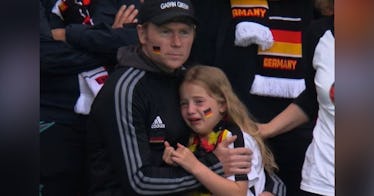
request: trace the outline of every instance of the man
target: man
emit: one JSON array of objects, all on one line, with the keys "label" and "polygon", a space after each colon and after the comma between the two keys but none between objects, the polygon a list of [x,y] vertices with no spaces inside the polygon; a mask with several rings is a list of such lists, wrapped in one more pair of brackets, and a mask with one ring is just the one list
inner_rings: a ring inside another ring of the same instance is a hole
[{"label": "man", "polygon": [[[64,42],[54,40],[52,36],[51,29],[55,24],[51,20],[51,12],[54,0],[48,1],[40,1],[40,25],[41,29],[40,34],[40,195],[47,196],[85,195],[84,158],[86,123],[87,115],[79,114],[75,112],[74,107],[80,94],[80,90],[78,74],[84,72],[100,67],[107,64],[107,60],[97,55],[81,50],[76,49]],[[63,20],[66,22],[75,22],[77,21]]]},{"label": "man", "polygon": [[[144,2],[139,13],[139,23],[137,30],[140,46],[124,47],[119,49],[118,55],[119,67],[108,79],[93,103],[88,124],[88,135],[87,139],[90,176],[90,195],[147,195],[178,194],[199,187],[200,183],[190,174],[178,167],[169,167],[163,162],[162,157],[164,146],[163,142],[168,140],[171,145],[179,143],[186,145],[189,137],[189,132],[180,115],[178,89],[181,71],[189,56],[195,33],[196,22],[190,0],[149,0]],[[248,173],[250,165],[250,150],[244,148],[228,149],[227,145],[233,141],[235,137],[219,145],[216,150],[200,161],[219,174]]]},{"label": "man", "polygon": [[[101,45],[104,41],[94,43],[101,47],[87,46],[78,43],[64,42],[65,38],[56,40],[56,32],[64,30],[66,25],[75,27],[67,29],[84,29],[91,30],[93,34],[101,29],[92,25],[97,20],[89,20],[89,25],[85,23],[91,14],[88,8],[92,5],[90,1],[62,0],[40,0],[40,7],[40,133],[40,195],[48,196],[86,195],[86,179],[84,174],[86,170],[85,159],[85,143],[87,116],[91,101],[105,80],[109,71],[115,66],[115,53],[113,53],[114,58],[107,59],[108,49],[104,54],[94,48],[109,48]],[[135,10],[121,8],[118,12],[118,17],[113,19],[115,24],[126,25],[122,28],[113,28],[113,32],[122,32],[121,36],[104,36],[110,40],[114,39],[118,41],[111,45],[113,49],[123,44],[137,43],[136,28],[126,27],[132,24],[135,16],[130,16]],[[67,34],[77,38],[83,33],[72,30]],[[96,36],[86,38],[96,38],[92,40],[103,40]],[[90,48],[90,51],[82,48],[84,47]],[[114,42],[108,42],[107,46]],[[110,0],[105,1],[110,4]],[[100,1],[102,6],[104,1]]]}]

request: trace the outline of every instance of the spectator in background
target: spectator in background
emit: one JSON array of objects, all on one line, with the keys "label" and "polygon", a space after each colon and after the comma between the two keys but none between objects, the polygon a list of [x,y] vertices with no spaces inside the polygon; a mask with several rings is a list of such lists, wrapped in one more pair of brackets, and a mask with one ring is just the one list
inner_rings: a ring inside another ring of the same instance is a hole
[{"label": "spectator in background", "polygon": [[[85,150],[86,122],[92,100],[103,84],[108,75],[107,69],[114,65],[113,60],[107,58],[105,54],[101,55],[92,51],[85,50],[81,47],[75,47],[63,41],[56,40],[55,28],[63,28],[70,25],[83,28],[93,28],[94,20],[91,18],[89,1],[58,0],[58,1],[40,0],[40,24],[41,28],[40,35],[40,136],[40,153],[41,161],[40,188],[42,196],[47,196],[86,195],[86,190],[84,173],[86,169],[84,162],[86,157]],[[131,23],[134,18],[130,16],[126,19],[119,17],[116,18],[117,23],[122,21]],[[131,37],[136,37],[135,31],[133,30],[134,35]],[[133,39],[134,44],[138,39]],[[119,13],[124,12],[121,9]]]},{"label": "spectator in background", "polygon": [[116,54],[119,47],[127,45],[136,44],[137,40],[135,25],[137,20],[138,9],[143,0],[93,0],[89,7],[90,13],[90,17],[93,19],[94,26],[71,23],[64,25],[56,25],[52,27],[52,34],[54,39],[66,42],[75,48],[105,57],[106,57],[109,63],[113,64],[117,64]]},{"label": "spectator in background", "polygon": [[313,139],[306,152],[305,159],[302,171],[302,179],[300,187],[303,191],[299,196],[326,195],[331,196],[335,195],[335,170],[334,165],[335,151],[335,103],[334,99],[335,69],[335,57],[334,18],[334,0],[316,0],[315,5],[321,14],[321,17],[317,20],[312,22],[306,32],[304,44],[304,53],[306,57],[306,78],[307,84],[306,88],[300,96],[283,111],[267,124],[260,125],[260,130],[264,137],[269,137],[285,133],[290,131],[295,127],[301,124],[314,119],[318,116],[313,132]]}]

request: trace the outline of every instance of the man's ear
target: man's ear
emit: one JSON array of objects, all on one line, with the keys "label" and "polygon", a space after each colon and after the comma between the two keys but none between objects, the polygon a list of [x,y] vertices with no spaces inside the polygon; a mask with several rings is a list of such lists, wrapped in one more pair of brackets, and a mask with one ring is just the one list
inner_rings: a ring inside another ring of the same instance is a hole
[{"label": "man's ear", "polygon": [[138,26],[137,24],[137,32],[139,41],[142,46],[146,41],[145,42],[146,38],[145,31],[145,26],[139,24]]}]

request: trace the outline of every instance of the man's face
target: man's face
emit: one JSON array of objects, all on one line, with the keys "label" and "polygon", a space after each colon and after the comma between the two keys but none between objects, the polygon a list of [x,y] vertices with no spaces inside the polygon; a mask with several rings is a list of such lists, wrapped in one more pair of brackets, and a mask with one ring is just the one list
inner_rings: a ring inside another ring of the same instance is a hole
[{"label": "man's face", "polygon": [[190,25],[183,23],[175,22],[171,22],[163,25],[158,26],[152,23],[149,23],[145,25],[138,25],[138,34],[140,43],[141,43],[143,52],[152,60],[158,64],[162,65],[163,67],[169,71],[172,71],[182,66],[186,61],[188,59],[193,42],[195,33],[194,25]]}]

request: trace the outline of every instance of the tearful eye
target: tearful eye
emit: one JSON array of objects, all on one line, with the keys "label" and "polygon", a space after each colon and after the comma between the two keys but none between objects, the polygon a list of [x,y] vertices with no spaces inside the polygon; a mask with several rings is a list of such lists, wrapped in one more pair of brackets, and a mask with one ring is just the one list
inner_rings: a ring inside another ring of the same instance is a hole
[{"label": "tearful eye", "polygon": [[196,105],[200,105],[199,106],[203,104],[205,102],[202,100],[197,100],[194,102]]},{"label": "tearful eye", "polygon": [[189,104],[186,102],[180,102],[180,106],[183,107],[185,107]]}]

